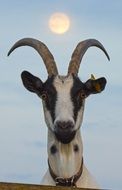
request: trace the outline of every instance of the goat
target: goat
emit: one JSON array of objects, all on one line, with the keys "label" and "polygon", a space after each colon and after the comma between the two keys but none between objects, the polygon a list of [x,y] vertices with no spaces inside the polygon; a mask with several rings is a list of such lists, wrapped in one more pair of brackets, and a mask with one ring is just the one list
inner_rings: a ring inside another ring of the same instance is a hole
[{"label": "goat", "polygon": [[76,47],[72,55],[70,63],[69,62],[68,72],[66,76],[62,76],[58,74],[58,70],[53,56],[45,44],[38,40],[31,38],[24,38],[15,43],[12,47],[8,53],[8,57],[12,51],[21,46],[31,46],[39,53],[43,60],[46,67],[48,74],[48,79],[44,82],[40,79],[27,71],[23,71],[21,75],[22,81],[25,88],[31,92],[36,93],[42,100],[44,112],[45,119],[48,129],[48,143],[47,147],[48,151],[48,169],[42,180],[42,184],[47,185],[75,186],[79,187],[90,188],[96,188],[98,187],[96,183],[91,175],[85,166],[83,159],[83,145],[80,131],[80,127],[82,123],[85,103],[85,99],[90,95],[99,93],[103,91],[106,85],[106,80],[104,77],[96,79],[93,77],[84,82],[81,81],[78,76],[79,67],[83,56],[89,47],[95,46],[101,49],[105,54],[110,61],[108,53],[100,42],[94,39],[90,39],[80,42]]}]

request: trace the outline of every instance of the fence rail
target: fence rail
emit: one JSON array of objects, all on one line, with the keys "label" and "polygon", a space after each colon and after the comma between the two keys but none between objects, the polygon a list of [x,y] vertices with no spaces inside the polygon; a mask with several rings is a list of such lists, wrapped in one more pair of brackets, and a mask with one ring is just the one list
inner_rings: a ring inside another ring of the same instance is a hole
[{"label": "fence rail", "polygon": [[97,190],[97,189],[81,188],[67,187],[51,186],[38,185],[32,184],[28,184],[12,183],[8,183],[0,182],[0,190]]}]

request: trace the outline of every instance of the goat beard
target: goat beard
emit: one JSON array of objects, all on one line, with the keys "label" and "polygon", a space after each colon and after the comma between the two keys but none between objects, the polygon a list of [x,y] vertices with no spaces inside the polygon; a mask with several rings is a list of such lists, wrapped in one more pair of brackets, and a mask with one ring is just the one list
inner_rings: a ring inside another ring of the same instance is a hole
[{"label": "goat beard", "polygon": [[57,140],[64,144],[68,144],[74,139],[76,132],[77,131],[74,131],[70,132],[65,132],[59,133],[55,132],[55,137],[56,135]]}]

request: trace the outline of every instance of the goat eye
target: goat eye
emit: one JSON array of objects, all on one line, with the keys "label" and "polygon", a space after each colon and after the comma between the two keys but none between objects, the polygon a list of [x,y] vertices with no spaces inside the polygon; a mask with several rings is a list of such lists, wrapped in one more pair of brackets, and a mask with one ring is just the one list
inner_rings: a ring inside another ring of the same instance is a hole
[{"label": "goat eye", "polygon": [[47,99],[47,93],[45,91],[41,96],[42,99],[45,100]]},{"label": "goat eye", "polygon": [[86,95],[85,92],[80,92],[80,98],[84,99],[85,97],[86,99]]}]

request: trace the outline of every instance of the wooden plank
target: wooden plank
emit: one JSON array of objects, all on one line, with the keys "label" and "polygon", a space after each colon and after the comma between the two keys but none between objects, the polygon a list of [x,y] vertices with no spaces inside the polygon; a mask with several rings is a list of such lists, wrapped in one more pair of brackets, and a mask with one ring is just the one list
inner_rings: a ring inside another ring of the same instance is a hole
[{"label": "wooden plank", "polygon": [[12,183],[8,183],[0,182],[0,190],[95,190],[97,189],[93,189],[85,188],[86,189],[82,188],[68,187],[52,186],[37,185],[33,184],[28,184]]}]

